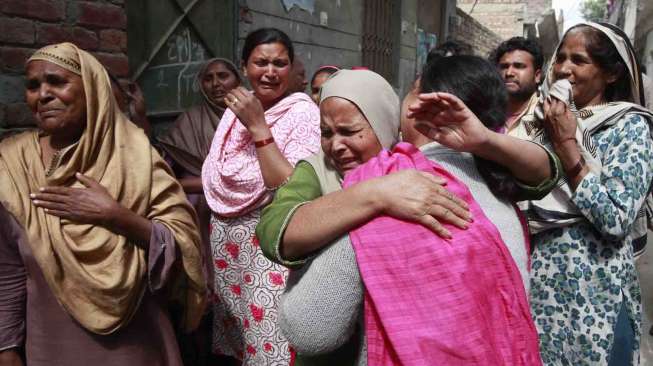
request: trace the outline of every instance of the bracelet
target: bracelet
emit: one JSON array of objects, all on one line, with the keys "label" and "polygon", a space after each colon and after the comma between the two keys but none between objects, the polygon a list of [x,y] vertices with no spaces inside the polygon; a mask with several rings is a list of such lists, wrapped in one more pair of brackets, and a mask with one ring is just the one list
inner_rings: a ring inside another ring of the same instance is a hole
[{"label": "bracelet", "polygon": [[580,158],[576,164],[570,169],[569,170],[565,170],[566,175],[571,178],[577,176],[582,170],[585,166],[586,162],[582,155],[581,154]]},{"label": "bracelet", "polygon": [[274,187],[266,187],[266,190],[269,191],[275,191],[289,182],[290,178],[290,176],[288,176],[285,180],[278,185]]},{"label": "bracelet", "polygon": [[269,138],[261,140],[255,141],[254,144],[256,148],[260,148],[265,146],[275,141],[273,137],[269,137]]}]

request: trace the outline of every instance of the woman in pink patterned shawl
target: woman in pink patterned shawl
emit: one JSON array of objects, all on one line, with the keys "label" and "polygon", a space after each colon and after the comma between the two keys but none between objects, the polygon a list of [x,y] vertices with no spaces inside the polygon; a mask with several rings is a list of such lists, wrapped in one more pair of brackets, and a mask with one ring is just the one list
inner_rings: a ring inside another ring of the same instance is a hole
[{"label": "woman in pink patterned shawl", "polygon": [[287,269],[264,258],[254,233],[262,207],[271,201],[274,190],[284,184],[292,172],[297,161],[315,153],[320,149],[319,109],[305,93],[288,93],[289,75],[294,57],[292,43],[286,34],[274,28],[264,28],[252,32],[246,38],[242,53],[243,74],[248,78],[253,91],[239,87],[228,93],[225,99],[228,108],[221,119],[214,137],[209,154],[202,168],[202,180],[205,196],[213,214],[211,218],[211,246],[215,280],[213,300],[214,312],[214,329],[213,352],[239,358],[244,364],[273,365],[290,364],[290,351],[287,342],[277,329],[277,300],[285,286]]}]

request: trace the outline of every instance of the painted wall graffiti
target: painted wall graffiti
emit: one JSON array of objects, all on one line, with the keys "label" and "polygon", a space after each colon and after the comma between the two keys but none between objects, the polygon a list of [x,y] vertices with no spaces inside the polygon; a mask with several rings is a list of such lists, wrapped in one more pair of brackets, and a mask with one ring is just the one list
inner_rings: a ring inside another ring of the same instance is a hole
[{"label": "painted wall graffiti", "polygon": [[206,49],[200,40],[189,26],[182,25],[167,40],[148,68],[143,74],[142,83],[144,90],[152,101],[148,106],[153,114],[178,112],[188,107],[196,102],[199,94],[199,85],[196,79],[197,72],[207,56]]},{"label": "painted wall graffiti", "polygon": [[197,93],[199,86],[196,82],[197,68],[195,67],[198,62],[205,59],[205,51],[203,46],[198,42],[194,41],[191,37],[191,32],[189,28],[185,28],[180,33],[170,38],[167,44],[168,50],[168,60],[181,66],[177,76],[177,107],[182,107],[182,96]]}]

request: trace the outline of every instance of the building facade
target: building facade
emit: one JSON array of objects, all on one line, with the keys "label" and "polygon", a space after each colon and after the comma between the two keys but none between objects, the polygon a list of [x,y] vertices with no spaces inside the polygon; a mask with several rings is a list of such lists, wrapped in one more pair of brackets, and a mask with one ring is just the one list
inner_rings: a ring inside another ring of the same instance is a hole
[{"label": "building facade", "polygon": [[562,16],[557,16],[552,7],[552,0],[458,0],[458,7],[468,15],[474,18],[491,31],[497,34],[502,41],[516,36],[520,36],[537,41],[542,48],[546,60],[550,59],[556,46],[559,41],[562,28]]},{"label": "building facade", "polygon": [[109,0],[82,1],[78,0],[0,0],[0,135],[4,130],[32,126],[34,121],[24,102],[24,62],[35,49],[47,44],[70,41],[91,52],[117,77],[134,79],[143,89],[150,118],[157,130],[157,122],[163,126],[174,120],[179,113],[199,100],[199,86],[195,81],[195,76],[203,60],[213,57],[225,57],[239,64],[240,52],[245,36],[252,30],[262,27],[276,27],[287,33],[294,42],[296,57],[304,62],[309,77],[319,65],[330,64],[346,67],[364,66],[380,73],[394,86],[399,95],[403,95],[411,86],[423,63],[429,50],[450,37],[449,32],[458,29],[450,23],[457,20],[455,0],[141,0],[137,1]]},{"label": "building facade", "polygon": [[127,20],[123,0],[100,0],[92,2],[67,0],[0,0],[0,134],[9,129],[17,129],[33,126],[33,118],[24,101],[24,65],[27,58],[37,49],[48,44],[69,41],[91,52],[113,73],[119,77],[129,77],[129,68],[127,54]]},{"label": "building facade", "polygon": [[653,2],[644,0],[609,0],[608,11],[606,15],[606,20],[611,23],[621,27],[630,38],[636,50],[638,58],[644,68],[649,76],[653,73]]}]

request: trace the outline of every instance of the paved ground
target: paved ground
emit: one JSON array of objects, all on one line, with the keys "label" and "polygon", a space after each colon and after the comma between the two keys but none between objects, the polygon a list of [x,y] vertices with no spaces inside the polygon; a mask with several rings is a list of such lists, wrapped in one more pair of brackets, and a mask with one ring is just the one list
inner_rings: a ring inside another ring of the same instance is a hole
[{"label": "paved ground", "polygon": [[653,238],[650,234],[646,253],[638,260],[637,265],[639,272],[642,289],[643,307],[643,319],[641,349],[641,365],[648,366],[653,366],[653,337],[648,332],[651,327],[653,318]]}]

